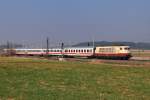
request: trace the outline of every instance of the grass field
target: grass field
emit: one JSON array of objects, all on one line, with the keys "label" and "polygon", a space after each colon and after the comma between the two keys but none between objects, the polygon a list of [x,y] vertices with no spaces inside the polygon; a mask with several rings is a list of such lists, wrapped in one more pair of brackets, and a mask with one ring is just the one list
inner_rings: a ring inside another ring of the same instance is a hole
[{"label": "grass field", "polygon": [[137,64],[132,63],[128,63],[128,67],[126,63],[122,65],[119,63],[99,63],[77,62],[63,62],[43,60],[27,58],[5,57],[0,57],[0,100],[150,100],[150,66],[147,64],[138,64],[141,62],[135,63]]}]

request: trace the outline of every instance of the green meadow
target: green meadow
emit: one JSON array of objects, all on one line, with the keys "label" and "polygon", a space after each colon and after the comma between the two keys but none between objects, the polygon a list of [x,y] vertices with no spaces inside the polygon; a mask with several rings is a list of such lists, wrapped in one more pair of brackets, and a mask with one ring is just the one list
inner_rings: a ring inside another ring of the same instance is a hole
[{"label": "green meadow", "polygon": [[28,58],[6,57],[0,57],[0,100],[150,100],[150,67],[149,63],[147,64],[142,64],[136,63],[138,64],[123,63],[125,64],[117,63],[108,63],[78,62],[63,62],[46,60],[42,59]]}]

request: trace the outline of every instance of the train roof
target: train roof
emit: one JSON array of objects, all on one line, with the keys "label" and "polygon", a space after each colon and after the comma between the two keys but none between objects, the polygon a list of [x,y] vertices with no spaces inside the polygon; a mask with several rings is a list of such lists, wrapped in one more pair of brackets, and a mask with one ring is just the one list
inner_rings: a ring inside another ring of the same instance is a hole
[{"label": "train roof", "polygon": [[[95,47],[91,46],[86,46],[88,47],[66,47],[63,49],[93,49]],[[32,48],[34,49],[30,48],[18,48],[14,50],[47,50],[46,48],[40,49],[42,48],[35,48],[37,49]],[[106,47],[131,47],[129,46],[95,46],[99,48],[101,47],[103,48]],[[58,50],[61,50],[61,48],[49,48],[49,50],[56,50],[54,49]]]},{"label": "train roof", "polygon": [[129,46],[95,46],[98,47],[131,47]]},{"label": "train roof", "polygon": [[95,47],[91,46],[88,46],[90,47],[67,47],[63,49],[91,49]]},{"label": "train roof", "polygon": [[[44,49],[39,48],[41,49],[35,49],[23,48],[19,48],[14,50],[48,50],[44,48]],[[62,48],[49,48],[49,50],[60,50]]]}]

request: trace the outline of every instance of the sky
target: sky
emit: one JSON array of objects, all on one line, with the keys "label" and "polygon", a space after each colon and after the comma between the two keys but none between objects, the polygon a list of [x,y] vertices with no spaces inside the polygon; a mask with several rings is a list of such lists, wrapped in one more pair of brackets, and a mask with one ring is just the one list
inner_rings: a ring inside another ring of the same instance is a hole
[{"label": "sky", "polygon": [[150,42],[150,0],[0,0],[0,44],[6,43],[6,41],[9,41],[22,44],[35,45],[41,45],[45,44],[46,37],[49,37],[51,44],[55,45],[61,42],[68,44],[70,44],[87,41],[92,41],[93,38],[96,41],[119,41],[142,42]]}]

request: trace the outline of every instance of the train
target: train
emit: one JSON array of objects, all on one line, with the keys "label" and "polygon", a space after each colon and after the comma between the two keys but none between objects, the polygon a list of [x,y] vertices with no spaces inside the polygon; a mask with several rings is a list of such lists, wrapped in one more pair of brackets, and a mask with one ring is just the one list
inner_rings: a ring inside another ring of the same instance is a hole
[{"label": "train", "polygon": [[130,52],[130,47],[128,46],[98,46],[94,47],[73,47],[59,48],[43,49],[13,49],[14,54],[17,55],[23,55],[36,56],[34,55],[41,56],[48,55],[48,56],[69,57],[79,57],[94,58],[111,59],[116,59],[127,60],[131,58],[129,57],[133,57],[132,56]]}]

